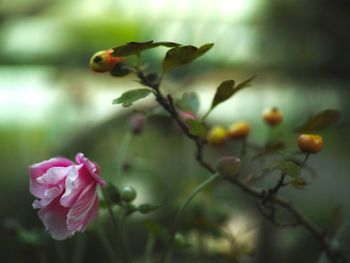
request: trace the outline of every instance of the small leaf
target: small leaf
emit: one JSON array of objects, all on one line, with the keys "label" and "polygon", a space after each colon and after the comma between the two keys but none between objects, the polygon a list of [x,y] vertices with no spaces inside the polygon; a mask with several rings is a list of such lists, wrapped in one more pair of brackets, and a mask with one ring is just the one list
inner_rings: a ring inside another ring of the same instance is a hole
[{"label": "small leaf", "polygon": [[123,107],[128,107],[132,105],[133,103],[134,102],[149,95],[151,92],[151,90],[147,89],[135,89],[137,90],[133,90],[125,92],[118,98],[114,100],[113,100],[112,104],[122,104]]},{"label": "small leaf", "polygon": [[204,55],[205,53],[211,49],[214,45],[213,43],[209,43],[205,44],[198,49],[197,53],[197,57]]},{"label": "small leaf", "polygon": [[199,98],[196,92],[185,92],[182,96],[176,103],[176,104],[181,110],[191,112],[195,114],[198,112],[200,104]]},{"label": "small leaf", "polygon": [[235,88],[235,92],[236,92],[246,87],[247,87],[251,86],[251,82],[253,81],[256,76],[255,74],[254,76],[253,76],[238,84]]},{"label": "small leaf", "polygon": [[292,182],[290,182],[293,187],[297,189],[303,189],[308,183],[302,178],[300,177],[296,179],[291,181]]},{"label": "small leaf", "polygon": [[216,93],[213,100],[211,107],[211,110],[219,104],[227,100],[232,97],[235,93],[244,88],[250,86],[251,82],[255,77],[256,76],[253,76],[248,79],[242,82],[235,87],[234,88],[235,82],[234,80],[227,80],[221,83],[217,89]]},{"label": "small leaf", "polygon": [[154,211],[158,209],[159,207],[158,205],[154,205],[146,203],[144,204],[142,204],[137,207],[137,209],[140,213],[145,214],[147,214]]},{"label": "small leaf", "polygon": [[301,167],[294,162],[292,161],[282,161],[279,165],[278,167],[282,172],[295,179],[298,179],[300,175],[301,171]]},{"label": "small leaf", "polygon": [[112,55],[115,56],[125,56],[136,55],[140,53],[145,50],[153,48],[160,46],[170,47],[174,47],[179,46],[179,44],[172,42],[158,42],[148,41],[146,42],[130,42],[124,45],[113,48],[113,52]]},{"label": "small leaf", "polygon": [[301,133],[305,133],[318,131],[326,128],[337,121],[340,117],[340,113],[338,110],[330,109],[326,109],[315,115],[310,117],[307,121],[295,130],[295,132]]},{"label": "small leaf", "polygon": [[201,121],[197,120],[188,119],[186,122],[189,128],[189,132],[193,135],[201,137],[205,137],[207,133],[207,129],[206,127]]},{"label": "small leaf", "polygon": [[183,46],[178,46],[171,49],[167,52],[165,57],[163,61],[163,71],[166,72],[173,68],[190,63],[199,57],[205,54],[214,44],[210,43],[211,44],[206,44],[202,46],[199,48],[189,45]]},{"label": "small leaf", "polygon": [[235,81],[233,80],[226,80],[221,83],[217,89],[216,93],[212,102],[211,109],[211,110],[215,107],[222,102],[227,100],[228,99],[233,95],[235,91],[234,87]]},{"label": "small leaf", "polygon": [[256,76],[253,76],[242,82],[235,87],[234,88],[235,82],[234,80],[227,80],[222,82],[218,87],[210,108],[204,116],[203,115],[202,121],[204,121],[211,111],[219,104],[227,100],[232,97],[235,93],[244,88],[250,86],[251,82],[255,77]]}]

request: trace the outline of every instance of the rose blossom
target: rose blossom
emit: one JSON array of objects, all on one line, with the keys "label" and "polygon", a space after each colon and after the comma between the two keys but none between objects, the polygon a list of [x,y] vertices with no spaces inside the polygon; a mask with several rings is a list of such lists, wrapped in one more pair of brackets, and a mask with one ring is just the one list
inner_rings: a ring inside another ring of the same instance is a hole
[{"label": "rose blossom", "polygon": [[72,236],[77,231],[84,231],[86,227],[97,215],[99,203],[96,189],[97,185],[104,186],[106,183],[100,176],[99,166],[85,157],[83,153],[78,153],[75,158],[76,163],[62,157],[57,157],[34,164],[29,166],[30,182],[30,192],[38,199],[33,202],[33,208],[39,209],[38,215],[53,239],[62,240]]}]

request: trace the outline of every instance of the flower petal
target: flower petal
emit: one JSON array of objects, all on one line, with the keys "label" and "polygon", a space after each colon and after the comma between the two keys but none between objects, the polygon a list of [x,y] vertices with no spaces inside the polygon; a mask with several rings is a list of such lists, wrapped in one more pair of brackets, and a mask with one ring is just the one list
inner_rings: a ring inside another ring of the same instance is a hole
[{"label": "flower petal", "polygon": [[56,185],[65,178],[69,173],[73,166],[69,166],[67,167],[53,167],[48,169],[46,173],[36,179],[37,182],[41,184],[50,186],[51,185]]},{"label": "flower petal", "polygon": [[99,185],[104,186],[106,185],[106,183],[102,178],[100,175],[100,170],[99,166],[95,163],[86,158],[83,153],[78,153],[75,158],[76,162],[79,164],[83,164],[90,174],[96,181]]},{"label": "flower petal", "polygon": [[73,162],[68,159],[61,157],[57,157],[39,163],[35,163],[35,164],[29,166],[30,184],[30,191],[34,196],[38,198],[42,198],[47,187],[43,185],[36,181],[36,179],[46,173],[49,168],[54,167],[65,167],[69,166],[73,164]]},{"label": "flower petal", "polygon": [[53,238],[57,240],[63,240],[73,235],[74,231],[67,230],[66,221],[68,210],[68,209],[63,207],[59,205],[59,200],[58,198],[52,202],[47,206],[41,209],[38,213],[38,215],[41,220],[45,226],[46,229],[52,237]]},{"label": "flower petal", "polygon": [[66,178],[65,185],[65,192],[61,198],[60,203],[62,206],[67,207],[72,207],[75,201],[81,193],[83,189],[85,189],[89,184],[93,182],[95,183],[95,181],[90,175],[85,172],[84,173],[85,169],[82,164],[73,166],[71,170]]},{"label": "flower petal", "polygon": [[83,190],[68,213],[67,216],[67,226],[68,230],[73,231],[83,231],[88,223],[95,217],[97,213],[96,208],[96,202],[97,196],[96,187],[96,183],[92,182]]},{"label": "flower petal", "polygon": [[58,187],[53,187],[45,190],[44,196],[43,196],[41,200],[35,200],[33,203],[33,208],[37,209],[39,208],[43,208],[50,204],[53,200],[63,192],[63,187],[61,186],[56,186]]}]

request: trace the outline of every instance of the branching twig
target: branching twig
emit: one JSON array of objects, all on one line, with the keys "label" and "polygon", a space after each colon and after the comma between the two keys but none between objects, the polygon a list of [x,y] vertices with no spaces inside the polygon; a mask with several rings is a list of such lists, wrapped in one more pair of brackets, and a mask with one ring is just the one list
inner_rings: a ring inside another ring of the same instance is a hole
[{"label": "branching twig", "polygon": [[[270,210],[268,215],[266,212],[261,213],[275,224],[281,226],[303,226],[319,243],[329,259],[333,262],[339,263],[340,262],[345,262],[344,257],[332,249],[329,238],[325,235],[323,230],[308,218],[290,202],[278,197],[277,194],[281,187],[285,186],[284,180],[286,175],[282,173],[280,180],[273,189],[269,189],[268,193],[264,190],[256,189],[238,179],[237,177],[233,178],[226,178],[230,183],[235,185],[242,189],[246,193],[262,202],[262,205]],[[160,92],[159,87],[160,83],[154,84],[149,82],[143,72],[139,71],[137,74],[143,84],[153,89],[157,102],[169,113],[188,138],[195,142],[196,150],[196,160],[200,165],[212,174],[215,174],[215,170],[209,163],[204,160],[203,151],[206,141],[201,137],[191,134],[187,126],[179,117],[173,102],[173,98],[169,95],[165,96]],[[285,224],[279,223],[276,219],[275,212],[275,204],[283,208],[289,212],[294,218],[296,222]]]}]

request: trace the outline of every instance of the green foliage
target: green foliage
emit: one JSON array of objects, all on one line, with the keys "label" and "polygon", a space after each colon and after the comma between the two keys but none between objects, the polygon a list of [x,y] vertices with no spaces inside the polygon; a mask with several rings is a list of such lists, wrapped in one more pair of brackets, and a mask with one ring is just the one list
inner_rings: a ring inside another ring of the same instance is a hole
[{"label": "green foliage", "polygon": [[287,160],[279,163],[278,167],[281,171],[281,172],[286,174],[291,177],[295,179],[299,178],[301,171],[301,167],[294,162],[289,160]]},{"label": "green foliage", "polygon": [[148,41],[146,42],[130,42],[124,45],[113,48],[113,52],[112,55],[115,56],[124,56],[137,55],[141,53],[143,51],[153,48],[161,46],[170,47],[175,47],[179,46],[179,44],[172,42],[158,42]]},{"label": "green foliage", "polygon": [[197,120],[188,119],[186,122],[189,128],[189,132],[193,135],[201,137],[205,137],[207,133],[207,129],[206,127],[201,121]]},{"label": "green foliage", "polygon": [[147,214],[154,211],[158,209],[159,207],[158,205],[148,204],[150,203],[145,203],[143,204],[142,204],[137,207],[137,211],[138,211],[142,214]]},{"label": "green foliage", "polygon": [[147,89],[135,89],[137,90],[132,90],[125,92],[118,98],[114,100],[113,100],[112,104],[122,104],[123,107],[128,107],[132,105],[133,103],[134,102],[149,95],[151,92],[151,90]]},{"label": "green foliage", "polygon": [[195,114],[198,112],[200,106],[200,102],[198,94],[195,92],[185,92],[182,96],[177,102],[176,100],[176,104],[181,110],[191,112]]},{"label": "green foliage", "polygon": [[214,44],[210,43],[204,45],[199,48],[190,45],[184,46],[178,46],[171,49],[167,52],[165,57],[163,61],[163,72],[166,72],[176,67],[190,63],[199,57],[203,55],[210,49],[211,49]]},{"label": "green foliage", "polygon": [[227,81],[223,81],[218,87],[216,93],[212,102],[210,110],[211,110],[217,106],[219,104],[225,101],[231,97],[235,92],[234,86],[235,82],[234,80],[225,80]]},{"label": "green foliage", "polygon": [[301,133],[305,133],[319,131],[328,127],[332,124],[336,122],[340,117],[340,113],[338,110],[332,109],[327,109],[322,111],[315,115],[309,117],[308,120],[295,130],[296,132]]},{"label": "green foliage", "polygon": [[252,81],[255,77],[256,76],[253,76],[242,82],[235,87],[235,81],[233,80],[227,80],[222,82],[218,87],[210,108],[203,118],[203,121],[209,114],[216,106],[232,97],[235,93],[242,89],[246,87],[249,87]]}]

